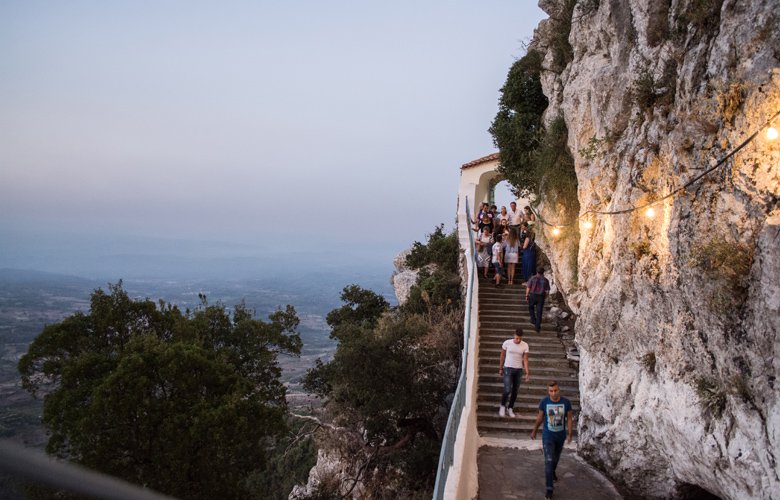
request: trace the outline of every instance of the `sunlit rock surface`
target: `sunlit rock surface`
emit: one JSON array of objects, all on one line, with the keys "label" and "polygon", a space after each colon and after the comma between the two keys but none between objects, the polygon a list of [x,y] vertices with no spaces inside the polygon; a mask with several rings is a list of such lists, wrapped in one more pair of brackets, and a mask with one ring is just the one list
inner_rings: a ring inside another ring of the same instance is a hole
[{"label": "sunlit rock surface", "polygon": [[412,287],[415,285],[419,271],[407,267],[406,262],[406,258],[411,251],[411,248],[405,250],[395,257],[394,262],[395,270],[391,276],[391,280],[399,305],[403,305],[408,298]]},{"label": "sunlit rock surface", "polygon": [[[780,362],[780,140],[770,143],[762,132],[726,164],[680,194],[655,205],[655,218],[649,219],[641,212],[593,217],[594,227],[586,230],[581,220],[577,271],[558,242],[540,237],[539,242],[551,259],[555,280],[576,315],[581,362],[580,452],[633,493],[643,497],[670,498],[701,489],[724,498],[780,498],[780,383],[777,378]],[[780,1],[724,2],[586,0],[578,1],[569,38],[574,58],[562,71],[542,71],[542,87],[550,100],[547,121],[562,113],[569,129],[568,143],[575,160],[581,210],[617,210],[648,203],[670,193],[722,159],[780,110]],[[551,20],[545,20],[537,28],[535,46],[546,54],[544,67],[552,69]],[[560,11],[561,1],[544,0],[539,4],[553,17]],[[642,103],[636,89],[642,76],[652,84]],[[553,209],[542,205],[542,215],[554,221]],[[695,8],[704,4],[716,7],[710,15]]]}]

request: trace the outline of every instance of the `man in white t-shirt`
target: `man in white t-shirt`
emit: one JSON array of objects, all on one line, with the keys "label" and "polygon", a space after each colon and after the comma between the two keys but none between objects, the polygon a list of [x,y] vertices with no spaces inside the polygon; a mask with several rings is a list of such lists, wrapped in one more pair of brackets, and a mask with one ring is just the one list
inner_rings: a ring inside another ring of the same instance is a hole
[{"label": "man in white t-shirt", "polygon": [[529,347],[527,343],[522,340],[523,334],[522,328],[517,328],[513,338],[503,342],[500,357],[500,366],[499,373],[503,378],[504,388],[501,403],[499,410],[499,416],[503,417],[507,415],[514,418],[513,406],[516,399],[521,377],[522,375],[524,383],[529,381],[528,359]]},{"label": "man in white t-shirt", "polygon": [[516,202],[510,202],[510,208],[507,214],[508,218],[509,228],[515,228],[519,231],[519,227],[524,221],[524,212],[518,208]]}]

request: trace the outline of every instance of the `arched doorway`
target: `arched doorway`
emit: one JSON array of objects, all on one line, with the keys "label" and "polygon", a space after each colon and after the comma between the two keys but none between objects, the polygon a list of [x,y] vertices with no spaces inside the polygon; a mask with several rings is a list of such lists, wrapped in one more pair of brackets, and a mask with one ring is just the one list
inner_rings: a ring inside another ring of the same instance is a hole
[{"label": "arched doorway", "polygon": [[512,188],[508,181],[504,180],[500,180],[496,185],[492,187],[490,195],[491,200],[491,204],[495,204],[499,209],[503,206],[509,209],[509,205],[512,201],[516,201],[516,198],[512,192]]}]

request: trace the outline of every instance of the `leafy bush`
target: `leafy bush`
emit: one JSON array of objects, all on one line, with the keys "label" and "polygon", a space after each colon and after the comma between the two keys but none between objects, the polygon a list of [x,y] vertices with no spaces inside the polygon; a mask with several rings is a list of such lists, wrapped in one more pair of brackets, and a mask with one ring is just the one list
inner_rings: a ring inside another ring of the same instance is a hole
[{"label": "leafy bush", "polygon": [[646,368],[649,373],[655,373],[656,363],[657,362],[656,358],[656,354],[653,352],[649,352],[640,358],[642,365]]},{"label": "leafy bush", "polygon": [[[446,406],[447,396],[452,390],[456,377],[462,311],[457,310],[445,313],[441,311],[435,314],[404,314],[399,311],[385,315],[373,329],[363,327],[364,323],[353,324],[359,334],[341,338],[334,357],[328,364],[320,362],[305,376],[304,387],[324,397],[329,411],[337,416],[341,426],[353,430],[352,435],[361,437],[360,449],[374,451],[354,454],[351,469],[363,471],[362,481],[375,497],[384,497],[383,492],[390,484],[406,497],[430,494],[435,476],[440,440],[445,420],[437,417]],[[451,326],[455,331],[442,332],[439,327],[443,324]],[[387,475],[396,476],[389,481]]]},{"label": "leafy bush", "polygon": [[720,25],[721,11],[724,0],[690,0],[687,2],[680,2],[680,8],[677,17],[677,30],[678,34],[684,33],[691,27],[694,32],[694,38],[699,38],[714,34]]},{"label": "leafy bush", "polygon": [[718,112],[725,122],[731,122],[738,113],[744,101],[746,93],[744,84],[738,82],[736,83],[731,83],[725,90],[718,92],[716,98],[718,105]]},{"label": "leafy bush", "polygon": [[451,309],[460,307],[461,295],[459,285],[460,279],[457,274],[436,269],[432,274],[424,270],[418,275],[416,284],[411,288],[409,297],[402,307],[403,312],[416,313],[424,313],[433,308],[440,308]]},{"label": "leafy bush", "polygon": [[[573,58],[573,49],[569,41],[572,25],[572,18],[574,9],[578,0],[563,0],[560,6],[560,10],[555,16],[551,16],[552,25],[551,36],[549,42],[553,55],[553,65],[555,70],[562,71]],[[583,16],[598,9],[598,3],[591,0],[586,0],[583,4]]]},{"label": "leafy bush", "polygon": [[501,159],[498,171],[513,185],[516,191],[529,187],[536,186],[533,175],[529,167],[543,132],[542,115],[548,104],[548,100],[542,91],[540,78],[542,55],[531,49],[525,56],[514,63],[509,72],[506,82],[500,91],[499,110],[489,130],[493,138],[495,146],[500,150]]},{"label": "leafy bush", "polygon": [[429,264],[435,264],[439,269],[451,272],[456,273],[458,269],[458,257],[459,255],[457,233],[454,231],[448,235],[444,234],[443,223],[436,227],[432,233],[428,235],[428,240],[426,244],[415,241],[413,245],[410,253],[406,258],[406,264],[411,268],[416,269],[420,269]]},{"label": "leafy bush", "polygon": [[563,209],[562,218],[566,221],[571,220],[579,214],[578,185],[573,158],[567,146],[568,132],[565,121],[562,116],[558,116],[548,126],[538,149],[535,154],[534,173],[539,185],[538,191],[549,200]]},{"label": "leafy bush", "polygon": [[642,257],[652,254],[650,244],[648,240],[642,239],[630,243],[629,247],[632,251],[636,260],[640,260]]},{"label": "leafy bush", "polygon": [[578,152],[581,156],[590,161],[594,160],[597,156],[603,145],[608,142],[608,138],[599,138],[594,136],[589,139],[587,146],[581,148]]},{"label": "leafy bush", "polygon": [[709,411],[712,416],[719,418],[725,409],[726,403],[726,392],[721,388],[712,380],[704,378],[698,378],[696,381],[696,392],[700,399],[700,403],[705,410]]},{"label": "leafy bush", "polygon": [[699,270],[702,276],[710,281],[712,285],[708,291],[708,302],[713,312],[732,315],[735,308],[740,307],[747,295],[749,274],[753,259],[753,249],[744,243],[730,242],[722,238],[716,237],[692,247],[689,265]]}]

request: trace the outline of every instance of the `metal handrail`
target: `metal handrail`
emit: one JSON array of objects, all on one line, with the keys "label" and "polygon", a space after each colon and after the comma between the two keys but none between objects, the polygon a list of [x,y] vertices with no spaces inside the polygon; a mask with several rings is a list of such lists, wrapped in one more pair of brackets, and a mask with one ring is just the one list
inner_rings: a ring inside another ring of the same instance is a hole
[{"label": "metal handrail", "polygon": [[450,410],[443,438],[433,495],[433,500],[440,500],[444,498],[444,492],[450,468],[454,462],[454,448],[458,429],[465,405],[466,399],[466,390],[467,360],[468,362],[472,302],[473,298],[474,270],[475,243],[469,220],[470,211],[468,197],[466,195],[465,202],[466,225],[469,236],[469,247],[465,249],[465,256],[467,271],[467,284],[463,333],[464,339],[459,378]]},{"label": "metal handrail", "polygon": [[36,483],[45,484],[51,487],[96,498],[111,500],[163,500],[172,498],[105,474],[100,473],[72,463],[55,460],[44,454],[19,446],[7,440],[0,440],[0,470]]}]

